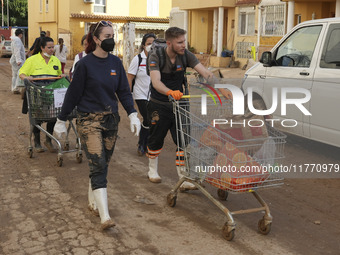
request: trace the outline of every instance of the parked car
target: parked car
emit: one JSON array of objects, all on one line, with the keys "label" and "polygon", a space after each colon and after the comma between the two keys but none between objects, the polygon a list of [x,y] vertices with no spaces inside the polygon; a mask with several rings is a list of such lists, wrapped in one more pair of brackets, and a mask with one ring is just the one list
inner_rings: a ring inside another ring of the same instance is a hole
[{"label": "parked car", "polygon": [[[285,127],[277,121],[275,126],[283,131],[328,144],[340,147],[340,118],[339,114],[340,108],[340,18],[331,18],[304,22],[296,26],[275,45],[272,50],[263,53],[260,62],[248,70],[245,74],[242,86],[245,96],[247,93],[247,89],[252,87],[253,102],[255,101],[259,108],[268,109],[272,108],[273,98],[273,88],[278,88],[278,92],[283,88],[303,88],[310,92],[311,98],[301,105],[312,115],[305,114],[295,105],[288,105],[286,115],[281,115],[281,105],[279,96],[277,109],[273,112],[272,117],[279,120],[290,119],[296,120],[296,127]],[[287,98],[302,98],[305,96],[300,93],[288,93]]]},{"label": "parked car", "polygon": [[1,42],[0,47],[0,57],[6,56],[10,56],[12,55],[11,46],[11,40],[5,40]]}]

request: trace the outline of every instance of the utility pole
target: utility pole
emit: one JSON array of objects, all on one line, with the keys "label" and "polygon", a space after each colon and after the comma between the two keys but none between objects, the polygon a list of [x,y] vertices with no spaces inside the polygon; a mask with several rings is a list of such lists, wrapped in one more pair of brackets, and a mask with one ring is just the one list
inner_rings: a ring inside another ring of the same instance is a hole
[{"label": "utility pole", "polygon": [[4,25],[4,18],[3,5],[3,0],[1,0],[2,8],[2,28]]},{"label": "utility pole", "polygon": [[7,25],[9,29],[9,5],[8,0],[7,1]]}]

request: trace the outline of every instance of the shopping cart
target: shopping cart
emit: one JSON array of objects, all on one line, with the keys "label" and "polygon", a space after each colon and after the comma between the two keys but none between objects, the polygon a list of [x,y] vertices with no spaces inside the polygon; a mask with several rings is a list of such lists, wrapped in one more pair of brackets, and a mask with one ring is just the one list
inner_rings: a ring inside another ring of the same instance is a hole
[{"label": "shopping cart", "polygon": [[[63,153],[76,152],[76,161],[81,164],[82,160],[82,153],[80,140],[75,127],[71,120],[76,117],[76,110],[74,109],[72,113],[68,117],[68,121],[69,123],[63,148],[59,140],[43,128],[40,126],[44,122],[56,121],[57,116],[61,110],[61,105],[55,105],[55,91],[59,88],[67,88],[70,82],[67,78],[53,77],[44,77],[42,78],[34,78],[32,82],[27,79],[23,80],[25,85],[28,108],[30,127],[28,154],[31,159],[33,156],[32,138],[33,128],[36,127],[56,142],[58,147],[57,164],[58,166],[62,166],[63,162]],[[76,137],[76,142],[75,149],[70,149],[69,136],[71,127]]]},{"label": "shopping cart", "polygon": [[[246,139],[239,139],[240,129],[235,129],[225,124],[225,128],[221,123],[225,123],[232,118],[232,101],[221,98],[222,104],[207,103],[207,115],[202,115],[201,98],[192,97],[183,101],[173,101],[173,109],[176,119],[178,150],[184,152],[182,161],[181,172],[183,176],[176,184],[167,197],[168,206],[174,207],[181,184],[185,181],[192,183],[210,200],[226,214],[227,220],[222,230],[224,238],[230,241],[234,238],[236,224],[234,220],[233,215],[257,212],[264,212],[264,216],[258,223],[259,232],[266,235],[271,229],[272,217],[268,206],[256,190],[263,188],[276,187],[283,184],[283,179],[281,175],[273,171],[280,160],[284,158],[285,135],[268,125],[269,122],[260,119],[256,125],[253,118],[250,125],[257,127],[250,129],[254,137]],[[226,200],[229,193],[251,193],[261,205],[261,207],[235,211],[230,211],[219,201],[212,196],[205,188],[203,181],[217,188],[217,195],[220,200]],[[239,124],[243,130],[243,125]]]}]

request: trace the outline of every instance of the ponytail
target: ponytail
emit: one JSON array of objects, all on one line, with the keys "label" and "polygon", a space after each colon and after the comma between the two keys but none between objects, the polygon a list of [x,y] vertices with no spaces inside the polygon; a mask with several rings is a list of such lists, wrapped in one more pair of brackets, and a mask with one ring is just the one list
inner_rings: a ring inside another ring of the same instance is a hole
[{"label": "ponytail", "polygon": [[85,50],[86,54],[88,54],[94,51],[95,50],[97,45],[96,44],[93,38],[93,32],[96,26],[97,26],[97,22],[96,24],[92,24],[90,27],[89,31],[86,38],[88,44]]},{"label": "ponytail", "polygon": [[58,43],[59,41],[60,49],[60,54],[62,52],[63,46],[63,39],[61,38],[59,38]]}]

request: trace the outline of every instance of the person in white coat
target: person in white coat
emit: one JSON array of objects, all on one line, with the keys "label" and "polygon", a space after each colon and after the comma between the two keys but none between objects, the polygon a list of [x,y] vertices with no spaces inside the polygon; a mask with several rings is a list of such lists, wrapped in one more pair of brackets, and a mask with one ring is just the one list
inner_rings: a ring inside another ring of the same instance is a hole
[{"label": "person in white coat", "polygon": [[9,62],[12,66],[12,84],[11,91],[15,94],[19,94],[20,92],[17,86],[22,81],[18,78],[19,70],[24,63],[26,59],[24,46],[22,42],[23,32],[25,32],[21,29],[16,29],[15,34],[16,35],[11,37],[11,45],[12,55]]},{"label": "person in white coat", "polygon": [[143,118],[142,126],[141,131],[139,136],[138,147],[137,152],[139,156],[143,156],[147,151],[147,141],[149,133],[149,125],[147,115],[147,109],[148,99],[150,87],[150,76],[147,75],[146,68],[147,56],[153,42],[156,38],[155,34],[149,33],[143,36],[141,47],[140,46],[141,53],[135,56],[132,61],[129,67],[128,72],[128,80],[131,90],[133,93],[133,97],[138,107],[139,111]]},{"label": "person in white coat", "polygon": [[59,59],[61,63],[62,72],[64,75],[64,70],[66,63],[66,61],[68,50],[66,46],[65,44],[64,46],[64,41],[61,37],[60,39],[59,37],[58,42],[60,44],[56,45],[55,46],[55,56]]}]

